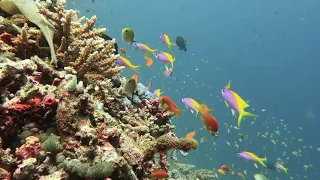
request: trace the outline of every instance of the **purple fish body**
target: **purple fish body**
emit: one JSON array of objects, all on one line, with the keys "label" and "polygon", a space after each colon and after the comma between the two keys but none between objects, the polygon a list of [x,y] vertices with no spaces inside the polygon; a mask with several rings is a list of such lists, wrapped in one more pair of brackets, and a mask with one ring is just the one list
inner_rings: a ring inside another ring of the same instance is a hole
[{"label": "purple fish body", "polygon": [[249,155],[243,152],[241,152],[237,154],[238,156],[244,159],[252,161],[255,161],[255,159],[254,159]]},{"label": "purple fish body", "polygon": [[282,167],[278,164],[274,164],[274,167],[278,169],[282,169]]},{"label": "purple fish body", "polygon": [[116,65],[117,64],[121,66],[127,66],[125,62],[119,57],[118,57],[116,61]]},{"label": "purple fish body", "polygon": [[164,54],[160,52],[161,53],[157,53],[155,56],[156,58],[162,62],[167,63],[169,63],[170,62],[168,57]]},{"label": "purple fish body", "polygon": [[237,104],[236,100],[233,95],[231,90],[226,89],[222,89],[221,92],[223,97],[225,101],[229,106],[229,107],[237,112],[239,112],[239,108]]},{"label": "purple fish body", "polygon": [[155,96],[157,96],[157,90],[154,90],[152,94]]},{"label": "purple fish body", "polygon": [[164,34],[162,34],[160,35],[160,39],[165,45],[166,43],[166,42]]},{"label": "purple fish body", "polygon": [[190,98],[183,98],[182,101],[186,106],[188,109],[196,111],[196,109],[194,105],[191,101]]},{"label": "purple fish body", "polygon": [[170,70],[166,71],[166,75],[168,76],[172,76],[173,74],[173,70],[172,69],[168,69]]},{"label": "purple fish body", "polygon": [[140,43],[134,43],[135,48],[140,50],[143,51],[149,51],[144,47],[146,46],[144,46]]}]

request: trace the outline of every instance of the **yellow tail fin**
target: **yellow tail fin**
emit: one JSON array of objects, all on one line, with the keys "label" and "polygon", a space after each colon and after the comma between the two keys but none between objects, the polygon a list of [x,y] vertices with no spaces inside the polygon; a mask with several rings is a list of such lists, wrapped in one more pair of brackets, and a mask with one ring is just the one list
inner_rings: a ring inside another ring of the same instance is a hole
[{"label": "yellow tail fin", "polygon": [[263,162],[267,161],[267,158],[259,158],[258,162],[265,167],[267,167],[265,163]]},{"label": "yellow tail fin", "polygon": [[244,117],[257,117],[259,116],[252,113],[244,111],[239,113],[238,122],[238,127],[242,126],[241,125],[241,123]]},{"label": "yellow tail fin", "polygon": [[130,68],[134,71],[139,74],[140,72],[136,69],[142,67],[140,65],[136,66],[132,65]]},{"label": "yellow tail fin", "polygon": [[151,50],[151,52],[155,57],[155,52],[159,49],[153,49],[155,50]]},{"label": "yellow tail fin", "polygon": [[175,58],[172,58],[174,59],[170,62],[171,64],[171,68],[173,69],[174,68],[174,64]]}]

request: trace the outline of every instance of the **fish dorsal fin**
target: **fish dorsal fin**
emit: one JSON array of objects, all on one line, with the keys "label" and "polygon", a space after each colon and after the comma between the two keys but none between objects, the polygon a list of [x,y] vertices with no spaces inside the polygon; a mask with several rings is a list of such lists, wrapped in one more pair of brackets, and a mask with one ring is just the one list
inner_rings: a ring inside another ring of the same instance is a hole
[{"label": "fish dorsal fin", "polygon": [[225,86],[225,90],[226,89],[230,90],[231,86],[231,81],[230,79],[227,86]]}]

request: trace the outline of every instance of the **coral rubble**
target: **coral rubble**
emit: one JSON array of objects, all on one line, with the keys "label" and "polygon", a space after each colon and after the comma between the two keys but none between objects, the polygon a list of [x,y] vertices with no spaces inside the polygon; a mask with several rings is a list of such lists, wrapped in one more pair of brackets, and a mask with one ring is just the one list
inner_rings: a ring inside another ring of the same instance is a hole
[{"label": "coral rubble", "polygon": [[[94,26],[97,19],[94,15],[91,19],[83,17],[79,18],[75,10],[65,10],[62,1],[28,1],[4,0],[0,4],[0,100],[0,179],[97,179],[104,178],[133,180],[138,179],[148,179],[149,174],[154,170],[161,169],[168,170],[167,151],[173,149],[187,151],[197,148],[197,141],[189,138],[177,138],[172,131],[175,127],[170,124],[171,113],[162,110],[159,105],[159,101],[140,82],[137,90],[138,94],[133,103],[130,102],[124,89],[125,79],[119,74],[123,68],[116,65],[115,61],[118,55],[114,53],[115,39],[106,40],[101,37],[107,29],[98,29]],[[26,2],[31,8],[25,8]]]},{"label": "coral rubble", "polygon": [[178,167],[169,171],[170,176],[169,180],[193,180],[197,179],[202,180],[210,180],[214,178],[214,177],[218,178],[217,176],[213,171],[205,169],[196,169],[194,165],[190,164],[177,164]]}]

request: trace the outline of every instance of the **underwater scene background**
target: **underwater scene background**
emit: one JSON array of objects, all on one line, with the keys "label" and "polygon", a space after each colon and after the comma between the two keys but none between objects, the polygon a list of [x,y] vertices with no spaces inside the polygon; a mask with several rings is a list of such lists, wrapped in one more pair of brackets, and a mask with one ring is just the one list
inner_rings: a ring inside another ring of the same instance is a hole
[{"label": "underwater scene background", "polygon": [[[269,179],[319,179],[319,163],[320,157],[318,136],[320,97],[317,92],[320,85],[319,81],[320,73],[319,69],[320,45],[320,14],[318,10],[320,2],[315,0],[305,1],[256,1],[252,0],[242,1],[233,0],[225,1],[201,1],[180,0],[146,1],[141,0],[131,1],[94,0],[95,2],[74,1],[77,6],[68,5],[68,7],[80,10],[80,14],[87,15],[97,15],[99,26],[107,28],[110,36],[117,39],[119,47],[125,47],[130,58],[137,64],[144,64],[144,54],[121,41],[121,29],[125,27],[134,28],[136,35],[136,40],[159,50],[167,50],[166,46],[160,41],[158,36],[162,33],[168,34],[174,42],[176,36],[182,36],[187,42],[188,52],[181,51],[177,47],[173,47],[173,54],[176,58],[173,76],[169,78],[163,77],[164,64],[155,62],[153,68],[142,68],[139,75],[140,81],[146,85],[152,81],[152,89],[160,88],[164,93],[175,101],[180,108],[185,106],[180,100],[185,97],[191,97],[201,102],[205,102],[208,106],[214,109],[213,113],[221,125],[218,138],[214,138],[204,129],[200,119],[188,111],[182,114],[180,118],[175,118],[171,121],[176,127],[175,133],[179,136],[183,136],[192,131],[196,131],[196,139],[207,138],[206,142],[200,143],[197,151],[190,151],[187,157],[179,156],[178,162],[193,164],[198,168],[211,169],[218,169],[225,164],[240,172],[247,170],[248,179],[253,179],[253,174],[264,172]],[[231,127],[236,125],[236,119],[226,107],[220,92],[230,79],[232,83],[232,88],[242,95],[244,99],[249,101],[251,111],[259,115],[258,118],[245,118],[240,131]],[[289,173],[279,172],[262,167],[256,168],[249,162],[243,160],[236,155],[241,151],[249,151],[254,152],[259,156],[267,157],[269,164],[282,160]],[[228,175],[219,175],[219,179],[241,179]],[[249,137],[240,143],[238,132]],[[132,75],[132,70],[122,72],[127,77]],[[239,144],[239,149],[234,145]]]},{"label": "underwater scene background", "polygon": [[108,0],[0,0],[0,179],[34,179],[47,180],[64,179],[147,180],[151,179],[186,180],[232,179],[277,180],[289,180],[320,179],[319,170],[320,163],[319,118],[320,97],[318,91],[320,87],[320,50],[320,1],[278,0],[263,1],[249,0],[205,0],[201,1],[181,0],[148,1]]}]

